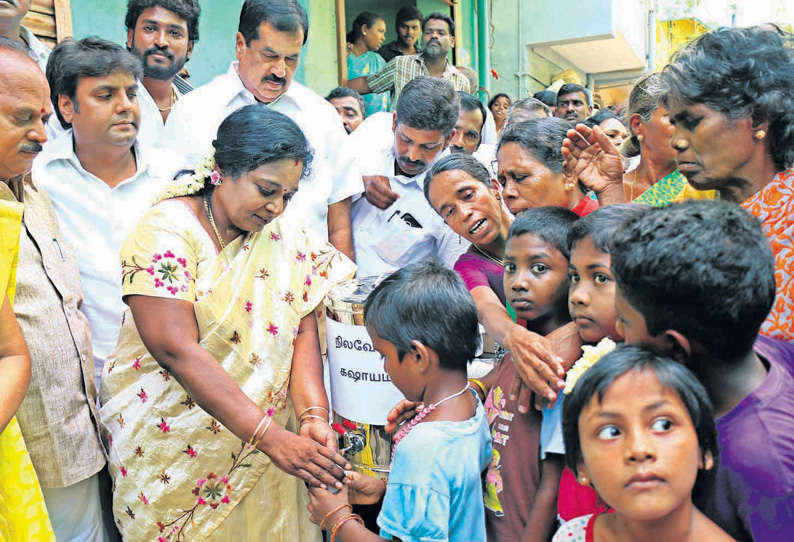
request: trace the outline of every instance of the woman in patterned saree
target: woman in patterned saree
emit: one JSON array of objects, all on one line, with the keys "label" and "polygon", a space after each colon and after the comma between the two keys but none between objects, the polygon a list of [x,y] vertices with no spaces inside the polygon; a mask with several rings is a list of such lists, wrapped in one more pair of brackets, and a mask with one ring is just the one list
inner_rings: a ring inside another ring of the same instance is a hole
[{"label": "woman in patterned saree", "polygon": [[789,341],[794,340],[794,36],[771,25],[721,29],[702,36],[677,53],[672,62],[661,72],[666,104],[675,127],[671,142],[677,153],[678,169],[697,190],[717,190],[721,199],[735,202],[759,219],[775,255],[777,294],[772,310],[761,328],[761,335]]},{"label": "woman in patterned saree", "polygon": [[[661,98],[668,111],[673,130],[670,143],[675,151],[678,170],[686,177],[691,187],[700,191],[716,191],[720,199],[735,202],[759,219],[775,255],[777,294],[772,310],[761,328],[761,335],[789,341],[794,340],[794,35],[771,25],[742,28],[724,28],[702,35],[679,51],[661,73]],[[585,184],[599,193],[610,193],[609,200],[619,202],[615,194],[622,196],[623,178],[613,148],[605,143],[603,134],[579,124],[565,141],[563,152],[570,168],[577,171]]]},{"label": "woman in patterned saree", "polygon": [[336,452],[334,435],[328,424],[328,404],[322,381],[322,366],[314,311],[333,283],[353,275],[356,266],[330,245],[291,220],[278,219],[310,165],[312,154],[307,140],[295,123],[285,116],[254,104],[234,112],[219,126],[214,154],[187,175],[180,176],[139,223],[121,249],[123,294],[128,306],[116,348],[103,367],[100,418],[107,431],[110,472],[114,481],[114,516],[125,541],[213,540],[320,541],[320,531],[309,522],[306,483],[320,487],[338,485],[347,462]]},{"label": "woman in patterned saree", "polygon": [[621,152],[629,158],[639,157],[636,167],[626,172],[623,178],[626,201],[640,203],[658,207],[686,199],[714,198],[714,191],[701,192],[690,187],[686,179],[677,169],[675,150],[669,145],[674,128],[670,123],[666,107],[658,102],[661,96],[660,76],[657,72],[643,76],[636,81],[630,93],[627,114],[631,135],[621,148]]}]

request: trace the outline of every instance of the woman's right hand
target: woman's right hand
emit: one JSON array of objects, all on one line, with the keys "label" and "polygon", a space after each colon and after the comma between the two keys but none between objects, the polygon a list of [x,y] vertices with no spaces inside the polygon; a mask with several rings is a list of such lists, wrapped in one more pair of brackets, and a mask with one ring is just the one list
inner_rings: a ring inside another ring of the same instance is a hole
[{"label": "woman's right hand", "polygon": [[417,402],[413,402],[406,399],[403,399],[392,408],[387,415],[387,422],[385,426],[385,431],[388,433],[394,433],[399,427],[403,423],[415,417],[420,409],[423,405]]},{"label": "woman's right hand", "polygon": [[349,464],[339,453],[308,438],[293,433],[274,424],[269,430],[261,445],[261,450],[268,455],[275,465],[281,470],[302,480],[311,486],[323,488],[332,487],[339,489],[343,487],[342,481],[346,475],[342,466]]},{"label": "woman's right hand", "polygon": [[625,197],[623,191],[623,165],[619,151],[599,127],[590,128],[583,124],[577,124],[575,128],[568,130],[567,135],[563,142],[562,153],[567,167],[571,170],[573,177],[595,193],[602,204],[609,203],[625,203]]},{"label": "woman's right hand", "polygon": [[[547,338],[532,332],[520,325],[514,324],[507,335],[503,345],[510,353],[517,372],[523,382],[531,391],[552,401],[556,399],[557,392],[565,387],[564,379],[565,371],[562,365],[562,360],[558,355]],[[521,393],[518,398],[520,411],[524,412],[528,411],[530,399],[528,394]],[[515,385],[511,391],[516,396]]]}]

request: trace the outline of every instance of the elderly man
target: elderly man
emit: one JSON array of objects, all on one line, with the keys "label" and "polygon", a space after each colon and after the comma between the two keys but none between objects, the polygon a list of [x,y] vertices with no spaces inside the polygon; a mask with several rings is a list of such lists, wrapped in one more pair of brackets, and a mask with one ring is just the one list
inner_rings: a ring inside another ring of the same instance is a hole
[{"label": "elderly man", "polygon": [[415,55],[398,56],[390,61],[384,68],[374,75],[356,78],[349,81],[347,86],[362,94],[376,93],[388,91],[392,93],[392,107],[396,110],[396,104],[404,86],[410,81],[419,76],[427,76],[444,79],[453,84],[455,90],[471,92],[469,80],[446,60],[448,53],[455,44],[455,24],[449,16],[438,12],[432,12],[422,22],[423,43],[421,52]]},{"label": "elderly man", "polygon": [[326,100],[333,105],[342,118],[345,130],[349,134],[353,132],[362,123],[366,116],[366,103],[358,93],[347,87],[341,86],[335,88],[326,96]]},{"label": "elderly man", "polygon": [[141,111],[142,124],[141,139],[152,144],[157,143],[166,121],[176,101],[194,87],[177,75],[189,59],[198,36],[200,7],[197,0],[129,0],[125,22],[127,29],[127,48],[142,60],[143,72],[138,90],[138,101]]},{"label": "elderly man", "polygon": [[141,116],[136,95],[140,88],[137,81],[142,71],[139,59],[114,43],[92,37],[77,41],[64,41],[53,50],[47,72],[55,111],[61,124],[72,131],[72,137],[52,140],[34,163],[33,180],[48,191],[66,239],[75,248],[77,265],[83,285],[85,300],[82,309],[91,325],[95,375],[97,387],[104,362],[115,346],[125,305],[122,301],[119,255],[121,245],[158,193],[162,191],[183,163],[182,159],[162,150],[150,148],[136,139]]},{"label": "elderly man", "polygon": [[59,541],[100,541],[104,540],[99,493],[99,472],[106,462],[98,428],[89,325],[81,310],[82,292],[72,250],[61,234],[54,210],[45,191],[32,182],[28,174],[34,159],[47,139],[44,125],[51,113],[49,87],[42,71],[33,59],[6,38],[0,38],[0,144],[0,198],[23,203],[24,208],[16,286],[15,313],[30,350],[31,362],[31,382],[26,396],[17,412],[17,418],[42,489],[55,534]]},{"label": "elderly man", "polygon": [[455,132],[454,128],[459,110],[459,99],[448,81],[427,77],[420,77],[408,83],[402,93],[395,113],[378,113],[368,118],[351,138],[359,152],[365,185],[370,187],[365,196],[358,199],[353,206],[354,237],[360,276],[375,275],[391,271],[411,263],[428,260],[439,260],[450,268],[469,245],[452,232],[425,199],[423,189],[425,171],[444,153]]},{"label": "elderly man", "polygon": [[9,38],[25,44],[29,48],[43,72],[46,68],[47,60],[49,56],[50,52],[49,48],[36,38],[32,32],[20,23],[29,10],[32,0],[0,0],[0,36]]},{"label": "elderly man", "polygon": [[314,151],[311,176],[301,182],[299,191],[284,215],[286,220],[301,221],[326,237],[337,248],[352,258],[353,250],[350,211],[350,196],[361,192],[361,176],[348,151],[346,133],[335,109],[320,96],[293,80],[300,58],[300,52],[308,34],[308,17],[296,0],[246,0],[242,8],[236,44],[237,62],[233,62],[228,72],[179,100],[168,119],[163,137],[168,147],[196,162],[208,154],[219,125],[228,114],[246,105],[262,102],[272,109],[291,117],[304,131]]}]

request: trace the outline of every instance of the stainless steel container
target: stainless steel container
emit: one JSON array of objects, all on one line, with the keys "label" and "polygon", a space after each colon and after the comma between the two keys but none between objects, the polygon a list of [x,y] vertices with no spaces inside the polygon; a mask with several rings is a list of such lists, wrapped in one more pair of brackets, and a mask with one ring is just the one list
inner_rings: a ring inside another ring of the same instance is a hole
[{"label": "stainless steel container", "polygon": [[330,291],[325,297],[327,357],[329,368],[333,420],[336,427],[344,427],[348,432],[340,437],[340,448],[354,469],[365,474],[386,479],[390,468],[391,450],[391,437],[384,429],[388,412],[403,396],[392,383],[384,369],[380,355],[375,350],[364,325],[363,315],[364,301],[382,277],[363,277],[342,282]]}]

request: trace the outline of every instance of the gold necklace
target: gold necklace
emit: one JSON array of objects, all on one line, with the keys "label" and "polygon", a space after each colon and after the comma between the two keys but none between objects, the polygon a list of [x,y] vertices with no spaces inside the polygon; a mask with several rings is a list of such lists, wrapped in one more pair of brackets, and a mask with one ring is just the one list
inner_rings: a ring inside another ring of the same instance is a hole
[{"label": "gold necklace", "polygon": [[489,253],[481,249],[476,245],[472,244],[473,247],[485,257],[495,263],[501,267],[505,267],[502,259],[497,258]]},{"label": "gold necklace", "polygon": [[226,246],[217,228],[211,209],[210,204],[208,200],[209,199],[206,194],[203,198],[205,212],[211,224],[213,230],[216,236],[221,248],[221,252],[223,252]]},{"label": "gold necklace", "polygon": [[165,108],[159,108],[157,109],[161,112],[166,112],[171,110],[176,100],[176,93],[174,88],[172,84],[171,89],[170,103],[169,107]]},{"label": "gold necklace", "polygon": [[633,202],[633,197],[634,185],[636,181],[638,167],[633,170],[634,174],[632,180],[629,184],[630,188],[630,194],[629,203]]}]

